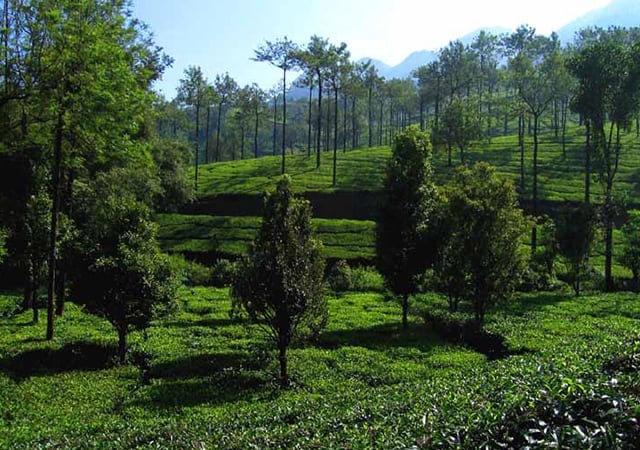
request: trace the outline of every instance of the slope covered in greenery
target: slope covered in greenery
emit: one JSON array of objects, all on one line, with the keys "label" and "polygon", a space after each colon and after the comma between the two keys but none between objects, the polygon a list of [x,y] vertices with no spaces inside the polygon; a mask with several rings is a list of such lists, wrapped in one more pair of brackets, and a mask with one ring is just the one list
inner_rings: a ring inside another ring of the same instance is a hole
[{"label": "slope covered in greenery", "polygon": [[[215,252],[220,254],[235,255],[245,254],[248,247],[255,237],[261,224],[261,218],[256,217],[195,216],[175,214],[160,214],[156,219],[160,227],[160,244],[166,252],[193,253]],[[370,259],[374,257],[374,222],[369,221],[314,219],[313,226],[318,238],[323,242],[323,253],[325,257],[339,259]]]},{"label": "slope covered in greenery", "polygon": [[[296,192],[373,191],[381,190],[386,161],[391,153],[388,147],[375,147],[339,152],[337,162],[337,185],[332,186],[332,152],[323,152],[320,170],[315,167],[315,155],[310,158],[305,155],[298,154],[287,156],[287,172],[292,176]],[[562,154],[561,137],[556,137],[553,131],[547,130],[541,133],[539,155],[539,194],[541,199],[558,201],[583,199],[584,179],[584,130],[574,125],[568,129],[566,158]],[[264,158],[205,165],[200,167],[199,197],[229,193],[238,194],[260,194],[265,190],[272,189],[280,173],[281,157],[264,157]],[[489,141],[475,143],[466,153],[466,162],[486,161],[497,167],[498,171],[518,183],[520,178],[520,156],[516,134],[493,138]],[[636,138],[635,133],[625,135],[617,183],[617,192],[627,193],[634,202],[640,201],[640,139]],[[460,161],[458,150],[454,148],[452,168],[448,166],[445,148],[434,153],[434,166],[437,179],[442,183],[449,178],[453,169]],[[525,136],[525,185],[524,198],[530,198],[533,144],[531,136]],[[592,187],[593,200],[598,201],[602,200],[602,190],[596,179],[594,167]]]},{"label": "slope covered in greenery", "polygon": [[[297,345],[290,353],[294,390],[278,391],[276,376],[277,358],[270,351],[258,326],[229,320],[230,301],[226,289],[195,288],[181,292],[182,308],[174,316],[156,321],[145,340],[141,332],[132,334],[133,351],[149,356],[150,370],[141,378],[142,358],[134,357],[135,365],[115,367],[109,357],[115,353],[116,334],[107,323],[71,305],[59,324],[59,339],[53,342],[41,341],[45,325],[31,326],[29,313],[11,314],[19,295],[0,295],[0,414],[0,448],[8,448],[278,448],[381,448],[438,447],[479,448],[482,441],[521,447],[531,440],[545,446],[559,440],[570,448],[585,448],[598,441],[603,448],[620,433],[632,445],[629,433],[637,433],[638,391],[638,323],[640,308],[635,294],[598,295],[578,299],[562,294],[523,295],[488,316],[487,330],[504,337],[510,356],[495,361],[467,347],[449,343],[413,315],[408,332],[399,329],[400,306],[376,293],[349,293],[329,296],[330,325],[315,344]],[[442,301],[432,296],[417,299],[417,313],[442,308]]]}]

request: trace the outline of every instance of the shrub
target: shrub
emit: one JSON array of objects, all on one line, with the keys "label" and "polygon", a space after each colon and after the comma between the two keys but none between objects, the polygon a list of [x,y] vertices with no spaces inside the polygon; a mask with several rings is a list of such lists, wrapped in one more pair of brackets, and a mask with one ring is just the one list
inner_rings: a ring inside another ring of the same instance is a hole
[{"label": "shrub", "polygon": [[224,287],[232,285],[238,272],[239,263],[225,259],[218,259],[211,269],[211,284],[216,287]]},{"label": "shrub", "polygon": [[280,374],[280,385],[285,389],[289,384],[287,349],[298,333],[300,324],[314,330],[326,324],[326,302],[322,293],[325,262],[321,255],[321,243],[312,238],[311,209],[308,201],[294,198],[290,177],[284,175],[278,183],[275,192],[266,198],[261,228],[245,259],[241,263],[232,290],[233,302],[245,310],[253,321],[262,325],[275,342],[279,352]]},{"label": "shrub", "polygon": [[327,277],[327,282],[332,290],[339,292],[351,290],[353,286],[352,277],[352,270],[346,261],[342,260],[338,260],[331,268]]},{"label": "shrub", "polygon": [[359,266],[351,269],[352,290],[362,292],[375,291],[380,292],[384,291],[384,281],[380,273],[375,270],[375,268],[367,266]]},{"label": "shrub", "polygon": [[184,285],[192,287],[195,286],[212,286],[212,269],[206,266],[190,260],[185,259],[182,255],[175,254],[170,256],[170,262],[178,278]]}]

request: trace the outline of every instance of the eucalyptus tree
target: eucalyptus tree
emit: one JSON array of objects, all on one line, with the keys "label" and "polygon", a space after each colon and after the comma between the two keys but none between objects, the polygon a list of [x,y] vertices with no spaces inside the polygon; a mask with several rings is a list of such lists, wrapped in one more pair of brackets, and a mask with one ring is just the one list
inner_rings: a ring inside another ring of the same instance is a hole
[{"label": "eucalyptus tree", "polygon": [[449,101],[452,101],[454,96],[463,97],[469,97],[473,81],[476,76],[476,67],[474,55],[471,50],[460,41],[454,41],[442,49],[439,54],[439,58],[440,68]]},{"label": "eucalyptus tree", "polygon": [[283,71],[282,88],[283,102],[282,143],[282,156],[281,173],[285,173],[286,128],[287,114],[287,104],[286,100],[287,82],[287,71],[298,68],[298,62],[297,55],[299,50],[298,45],[291,41],[286,36],[273,42],[268,41],[262,46],[255,50],[255,61],[265,61],[279,68]]},{"label": "eucalyptus tree", "polygon": [[621,131],[630,126],[632,118],[638,112],[640,100],[640,41],[630,42],[620,35],[619,30],[613,29],[606,33],[601,33],[598,38],[579,49],[569,62],[569,68],[578,81],[578,85],[573,102],[576,110],[589,120],[592,130],[592,138],[591,149],[596,159],[599,178],[604,191],[603,217],[605,240],[605,275],[607,291],[613,289],[612,268],[613,244],[613,232],[615,212],[615,201],[614,182],[618,172],[620,155],[622,150]]},{"label": "eucalyptus tree", "polygon": [[345,87],[344,100],[344,109],[345,111],[343,132],[344,140],[343,150],[346,150],[347,134],[347,97],[351,98],[351,128],[352,136],[351,149],[359,147],[359,137],[360,135],[358,123],[357,104],[358,99],[366,93],[365,78],[371,64],[370,61],[359,62],[354,64]]},{"label": "eucalyptus tree", "polygon": [[195,120],[194,152],[195,168],[195,191],[197,194],[198,186],[198,173],[200,157],[200,122],[201,110],[204,104],[207,91],[207,81],[200,67],[190,66],[184,72],[184,78],[181,79],[178,88],[178,93],[177,98],[180,103],[194,108]]},{"label": "eucalyptus tree", "polygon": [[315,72],[311,68],[306,68],[304,75],[297,80],[297,87],[308,87],[307,119],[307,156],[310,157],[311,155],[312,141],[312,133],[313,111],[312,113],[313,100],[314,82]]},{"label": "eucalyptus tree", "polygon": [[305,48],[297,52],[296,58],[300,65],[309,73],[313,73],[315,79],[318,84],[318,90],[316,142],[316,167],[319,168],[321,164],[321,153],[322,115],[323,83],[326,78],[326,73],[330,60],[330,55],[331,51],[329,41],[314,34]]},{"label": "eucalyptus tree", "polygon": [[233,102],[238,90],[238,86],[235,80],[227,73],[223,75],[217,75],[213,83],[213,87],[218,108],[217,115],[216,140],[215,153],[215,158],[216,162],[221,161],[220,140],[222,124],[223,111],[223,107]]},{"label": "eucalyptus tree", "polygon": [[[498,37],[481,29],[479,34],[474,39],[470,47],[474,54],[477,61],[478,69],[476,80],[477,95],[479,100],[478,105],[481,109],[486,103],[487,133],[489,135],[491,131],[492,105],[493,97],[498,80],[498,52],[499,42]],[[480,116],[482,119],[482,110]]]},{"label": "eucalyptus tree", "polygon": [[[509,60],[516,60],[523,58],[535,37],[535,29],[523,24],[513,33],[502,36],[501,47],[503,56]],[[526,108],[523,104],[517,92],[518,91],[517,84],[513,76],[513,71],[509,69],[505,72],[505,77],[511,88],[515,90],[513,97],[510,102],[513,110],[518,116],[518,141],[520,152],[520,189],[522,193],[525,189],[525,159],[524,155],[525,149],[525,118]],[[507,115],[505,115],[505,135],[507,126]]]},{"label": "eucalyptus tree", "polygon": [[[244,159],[245,149],[245,140],[247,133],[247,131],[253,119],[253,106],[251,103],[252,97],[251,86],[247,86],[238,89],[233,112],[233,119],[235,127],[238,129],[240,136],[240,159]],[[235,160],[236,150],[235,152],[235,144],[232,151],[232,160]]]},{"label": "eucalyptus tree", "polygon": [[258,159],[259,129],[261,121],[263,116],[265,104],[267,100],[267,96],[264,90],[261,89],[257,84],[253,83],[248,88],[248,105],[252,111],[254,120],[253,137],[253,145],[254,157]]},{"label": "eucalyptus tree", "polygon": [[[554,74],[560,70],[560,61],[557,55],[560,50],[552,45],[550,39],[542,36],[535,36],[525,44],[522,51],[509,60],[509,65],[518,94],[527,111],[533,118],[532,196],[533,208],[533,215],[538,216],[538,165],[539,131],[540,118],[549,107],[557,95],[557,86]],[[537,244],[537,228],[534,224],[532,229],[531,246],[535,254]]]},{"label": "eucalyptus tree", "polygon": [[416,79],[418,88],[419,110],[419,119],[421,132],[425,130],[425,109],[427,105],[427,97],[428,99],[427,91],[428,87],[430,83],[429,76],[429,68],[426,64],[413,70],[411,74],[414,79]]},{"label": "eucalyptus tree", "polygon": [[381,85],[383,82],[383,78],[378,73],[378,69],[369,61],[369,65],[364,75],[364,83],[367,89],[368,119],[368,146],[373,148],[373,139],[374,135],[373,130],[373,102],[374,94],[379,90]]},{"label": "eucalyptus tree", "polygon": [[333,135],[333,173],[332,182],[335,187],[337,180],[337,161],[338,139],[338,101],[340,93],[348,82],[348,78],[353,67],[349,60],[350,54],[345,43],[341,43],[339,46],[330,45],[327,60],[326,73],[326,77],[328,84],[333,91],[334,96]]}]

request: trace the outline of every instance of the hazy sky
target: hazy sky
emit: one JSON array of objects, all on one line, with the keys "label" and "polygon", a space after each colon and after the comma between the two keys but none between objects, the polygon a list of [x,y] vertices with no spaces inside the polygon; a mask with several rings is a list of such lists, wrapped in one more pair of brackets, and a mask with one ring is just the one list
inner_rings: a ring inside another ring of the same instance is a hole
[{"label": "hazy sky", "polygon": [[166,71],[164,78],[156,87],[172,98],[185,68],[190,65],[200,65],[210,81],[219,73],[228,72],[241,85],[256,82],[264,88],[272,87],[279,79],[280,71],[262,63],[251,61],[255,49],[266,40],[274,40],[283,36],[305,45],[311,35],[318,34],[335,43],[346,42],[354,59],[369,57],[381,60],[390,65],[397,65],[412,52],[419,50],[437,50],[452,40],[483,27],[504,27],[512,29],[525,23],[535,27],[539,33],[548,34],[583,14],[608,4],[612,0],[542,0],[524,1],[502,0],[218,0],[134,0],[134,15],[150,26],[158,44],[175,59],[174,65]]}]

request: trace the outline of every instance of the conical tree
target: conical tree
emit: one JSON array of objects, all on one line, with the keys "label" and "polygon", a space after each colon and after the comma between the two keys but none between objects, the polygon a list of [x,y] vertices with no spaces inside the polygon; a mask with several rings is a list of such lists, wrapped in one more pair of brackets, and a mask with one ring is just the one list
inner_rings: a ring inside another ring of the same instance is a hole
[{"label": "conical tree", "polygon": [[251,319],[264,327],[275,342],[279,353],[281,388],[289,387],[289,377],[287,363],[287,350],[302,324],[310,321],[323,326],[326,322],[326,306],[322,294],[322,283],[325,263],[321,255],[321,243],[312,237],[311,218],[311,208],[308,201],[295,198],[292,191],[290,176],[284,175],[278,183],[275,192],[266,197],[262,225],[258,235],[241,265],[232,293],[235,305],[245,310]]}]

